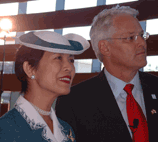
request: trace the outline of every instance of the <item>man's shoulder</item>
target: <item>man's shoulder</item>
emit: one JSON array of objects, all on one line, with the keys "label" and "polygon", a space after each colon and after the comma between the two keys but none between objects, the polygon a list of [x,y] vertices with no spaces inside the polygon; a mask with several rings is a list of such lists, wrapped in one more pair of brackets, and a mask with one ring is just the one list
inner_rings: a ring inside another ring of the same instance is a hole
[{"label": "man's shoulder", "polygon": [[152,74],[145,72],[139,72],[139,73],[141,80],[155,81],[158,81],[158,77]]},{"label": "man's shoulder", "polygon": [[72,89],[76,88],[75,89],[79,87],[80,89],[80,87],[84,88],[87,87],[85,88],[95,86],[99,83],[101,82],[99,81],[102,81],[104,77],[102,76],[105,76],[103,72],[99,72],[101,73],[97,73],[99,74],[92,77],[77,84],[73,86],[72,85]]},{"label": "man's shoulder", "polygon": [[95,77],[92,77],[77,84],[71,87],[74,87],[72,88],[80,86],[85,86],[85,84],[90,84],[88,83],[92,84],[94,81],[95,83],[95,81],[97,78],[97,76],[93,76]]},{"label": "man's shoulder", "polygon": [[158,85],[157,86],[158,82],[158,77],[149,73],[143,72],[139,72],[140,80],[143,88],[146,89],[144,88],[148,89],[147,88],[151,90],[155,90],[157,93],[157,89]]}]

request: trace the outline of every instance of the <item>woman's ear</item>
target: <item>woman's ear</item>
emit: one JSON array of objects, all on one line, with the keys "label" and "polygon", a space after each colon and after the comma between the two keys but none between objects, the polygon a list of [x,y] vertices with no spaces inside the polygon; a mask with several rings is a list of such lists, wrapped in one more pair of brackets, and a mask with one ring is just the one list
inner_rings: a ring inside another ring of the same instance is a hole
[{"label": "woman's ear", "polygon": [[100,53],[101,51],[101,54],[105,56],[109,56],[110,54],[108,53],[110,53],[108,41],[106,40],[101,40],[98,42],[98,46]]},{"label": "woman's ear", "polygon": [[23,64],[23,69],[26,74],[28,77],[29,78],[31,78],[32,75],[34,75],[34,71],[32,67],[30,66],[32,65],[29,65],[28,61],[25,61]]}]

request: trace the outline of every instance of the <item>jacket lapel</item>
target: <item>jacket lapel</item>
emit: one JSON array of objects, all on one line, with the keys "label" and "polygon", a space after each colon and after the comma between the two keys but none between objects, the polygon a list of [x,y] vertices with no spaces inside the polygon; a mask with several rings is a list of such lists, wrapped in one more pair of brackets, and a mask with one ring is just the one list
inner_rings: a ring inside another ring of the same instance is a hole
[{"label": "jacket lapel", "polygon": [[[115,116],[119,116],[120,117],[122,116],[116,101],[111,89],[109,84],[104,73],[104,71],[103,71],[99,74],[98,79],[99,79],[98,82],[99,89],[98,89],[100,93],[98,95],[100,99],[99,100],[100,103],[97,103],[100,105],[100,109],[101,109],[105,116],[110,115],[108,114],[107,113],[108,110],[112,116],[114,114],[111,112],[115,112]],[[108,106],[113,106],[109,108]]]},{"label": "jacket lapel", "polygon": [[156,141],[158,140],[157,137],[158,120],[158,98],[157,100],[158,96],[158,86],[154,85],[157,83],[158,83],[158,78],[156,83],[153,79],[157,78],[152,76],[147,74],[148,73],[139,72],[140,79],[142,87],[144,97],[146,112],[148,125],[149,133],[149,141]]},{"label": "jacket lapel", "polygon": [[98,97],[101,99],[98,99],[98,103],[97,103],[100,110],[103,114],[108,124],[106,125],[109,127],[107,131],[109,131],[109,133],[112,133],[111,130],[112,127],[113,129],[113,136],[114,134],[116,138],[121,138],[118,141],[122,139],[123,136],[127,141],[131,142],[131,137],[127,128],[127,126],[124,120],[120,110],[118,106],[116,101],[109,84],[104,73],[104,70],[102,70],[102,72],[98,75],[98,78],[97,82],[98,86],[97,89],[99,90]]}]

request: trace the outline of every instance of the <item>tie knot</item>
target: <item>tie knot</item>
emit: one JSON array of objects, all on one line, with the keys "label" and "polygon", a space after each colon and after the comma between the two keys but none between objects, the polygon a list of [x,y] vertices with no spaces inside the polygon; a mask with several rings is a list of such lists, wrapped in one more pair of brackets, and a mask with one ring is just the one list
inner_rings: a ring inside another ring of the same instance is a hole
[{"label": "tie knot", "polygon": [[132,90],[134,86],[133,84],[128,84],[124,87],[124,91],[125,90],[127,94],[131,94],[132,92]]}]

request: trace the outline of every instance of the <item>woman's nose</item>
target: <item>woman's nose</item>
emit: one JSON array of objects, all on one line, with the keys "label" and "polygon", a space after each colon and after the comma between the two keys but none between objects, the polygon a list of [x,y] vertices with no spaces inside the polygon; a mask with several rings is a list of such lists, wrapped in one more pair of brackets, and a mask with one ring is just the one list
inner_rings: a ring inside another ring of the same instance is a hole
[{"label": "woman's nose", "polygon": [[66,71],[70,71],[71,72],[74,68],[74,66],[71,62],[67,61],[64,63],[64,70]]}]

